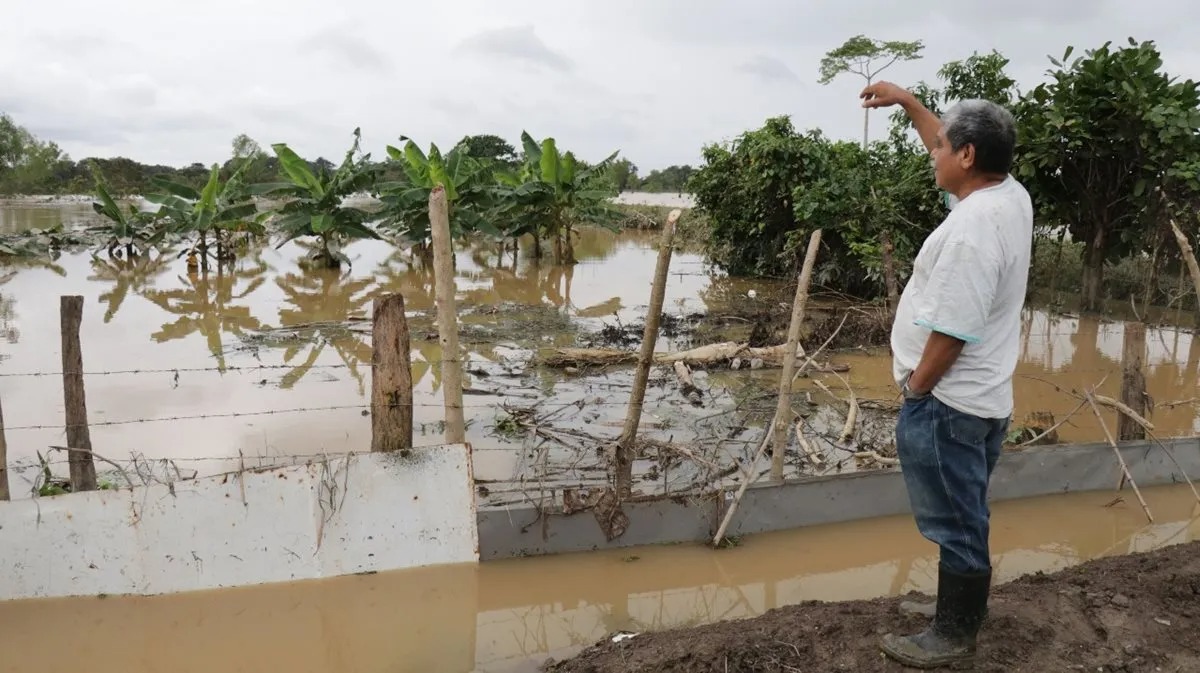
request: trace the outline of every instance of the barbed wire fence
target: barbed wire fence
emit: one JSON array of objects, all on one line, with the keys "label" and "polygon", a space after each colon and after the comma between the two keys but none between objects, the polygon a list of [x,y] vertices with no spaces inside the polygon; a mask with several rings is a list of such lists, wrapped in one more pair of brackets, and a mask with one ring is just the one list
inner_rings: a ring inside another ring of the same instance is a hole
[{"label": "barbed wire fence", "polygon": [[[116,469],[105,473],[105,484],[111,487],[174,483],[199,476],[202,464],[235,472],[344,458],[366,452],[334,451],[245,455],[190,456],[185,458],[149,458],[136,451],[118,452],[129,457],[113,460],[101,453],[63,443],[46,446],[46,454],[38,453],[38,461],[11,464],[7,471],[22,478],[34,493],[56,485],[63,491],[63,480],[54,476],[52,468],[71,465],[79,453]],[[533,438],[533,473],[544,487],[548,477],[583,474],[594,482],[602,477],[603,466],[584,464],[580,456],[613,443],[616,437],[546,426],[546,419],[535,414],[527,417],[526,435]],[[177,367],[146,367],[93,370],[64,367],[58,370],[0,372],[0,379],[79,378],[133,376],[169,376],[176,384],[182,376],[194,374],[249,375],[280,371],[375,369],[373,361],[323,364],[265,364]],[[73,429],[218,420],[327,412],[356,411],[367,418],[376,407],[372,400],[355,403],[212,412],[90,421],[77,423],[43,420],[2,426],[5,432],[57,431],[69,433]],[[741,459],[729,447],[753,447],[759,440],[720,435],[726,429],[702,429],[697,424],[695,441],[711,441],[716,448],[707,454],[683,451],[671,442],[651,442],[649,449],[676,453],[701,466],[700,472],[710,480],[738,472]],[[466,395],[490,399],[476,404],[462,402],[463,409],[502,411],[511,418],[522,410],[506,406],[510,401],[524,398],[541,403],[548,396],[543,392],[526,393],[518,386],[503,384],[498,387],[463,388]],[[849,393],[860,404],[895,402],[898,397],[893,383],[857,384]],[[469,374],[476,367],[503,366],[507,375],[516,375],[510,361],[464,358],[421,360],[431,367],[448,364],[464,367]],[[574,451],[573,463],[551,469],[546,442],[555,442]],[[445,402],[414,400],[410,389],[407,399],[390,401],[388,408],[445,410]],[[579,400],[566,402],[564,406],[627,408],[628,399],[584,399]],[[806,433],[827,446],[839,447],[837,434],[805,422]],[[1174,408],[1197,404],[1195,399],[1156,401],[1147,399],[1142,409]],[[1070,370],[1069,376],[1077,380],[1090,373],[1096,378],[1113,374],[1115,368]],[[530,445],[471,448],[476,451],[526,452]],[[1071,385],[1041,380],[1072,402]],[[714,415],[732,415],[745,410],[745,400],[735,402]],[[1033,338],[1077,336],[1077,332],[1032,332]],[[514,491],[527,486],[525,474],[513,477]],[[1060,427],[1084,407],[1082,402],[1054,427]],[[678,398],[674,389],[666,391],[658,401]],[[1179,363],[1144,363],[1145,370]],[[778,400],[778,392],[758,395],[763,400]],[[810,389],[790,393],[808,398],[815,391]],[[627,387],[613,382],[597,382],[612,389]],[[1039,378],[1018,373],[1018,378],[1035,379]],[[674,379],[668,371],[661,380]],[[835,401],[847,404],[832,394]]]}]

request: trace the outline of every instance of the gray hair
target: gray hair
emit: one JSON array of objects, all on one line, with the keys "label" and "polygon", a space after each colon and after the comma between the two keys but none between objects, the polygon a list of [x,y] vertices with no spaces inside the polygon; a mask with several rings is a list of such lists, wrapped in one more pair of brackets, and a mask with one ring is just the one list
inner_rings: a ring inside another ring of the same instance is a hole
[{"label": "gray hair", "polygon": [[994,174],[1007,174],[1012,168],[1016,142],[1016,126],[1013,115],[1005,108],[993,102],[980,99],[968,99],[955,104],[942,117],[945,134],[952,150],[956,151],[969,144],[975,147],[975,169],[983,173]]}]

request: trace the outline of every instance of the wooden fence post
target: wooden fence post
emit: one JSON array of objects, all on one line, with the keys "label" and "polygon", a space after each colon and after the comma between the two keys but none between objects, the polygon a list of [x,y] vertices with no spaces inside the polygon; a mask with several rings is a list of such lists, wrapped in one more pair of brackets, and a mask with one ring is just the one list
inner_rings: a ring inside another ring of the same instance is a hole
[{"label": "wooden fence post", "polygon": [[[1143,369],[1146,350],[1146,325],[1140,322],[1125,322],[1124,327],[1124,334],[1122,360],[1122,375],[1120,395],[1121,402],[1144,418],[1146,414],[1146,383]],[[1145,428],[1125,414],[1118,414],[1118,437],[1120,441],[1145,440]]]},{"label": "wooden fence post", "polygon": [[398,293],[375,299],[373,304],[372,407],[372,433],[371,452],[399,451],[404,454],[413,447],[413,398],[409,332],[406,320],[403,296]]},{"label": "wooden fence post", "polygon": [[435,271],[435,296],[440,344],[442,352],[442,385],[445,409],[445,442],[452,444],[465,444],[465,425],[462,386],[462,363],[460,359],[456,316],[454,264],[447,199],[444,188],[440,184],[430,192],[429,212]]},{"label": "wooden fence post", "polygon": [[618,498],[623,501],[630,495],[632,488],[632,469],[635,452],[635,441],[640,421],[649,372],[654,359],[654,353],[661,317],[676,225],[682,210],[676,209],[670,212],[662,231],[651,294],[638,361],[634,376],[633,388],[622,433],[615,446],[614,461],[616,470],[615,485]]},{"label": "wooden fence post", "polygon": [[61,296],[60,301],[62,363],[67,446],[78,451],[69,451],[70,481],[73,492],[96,490],[97,482],[87,417],[80,332],[83,304],[83,296]]},{"label": "wooden fence post", "polygon": [[4,425],[2,408],[0,408],[0,501],[6,501],[10,500],[10,492],[8,476],[7,459],[7,445],[4,430]]},{"label": "wooden fence post", "polygon": [[779,395],[773,429],[771,479],[777,481],[783,481],[784,462],[788,431],[791,426],[791,396],[796,354],[799,344],[799,334],[806,310],[810,283],[816,256],[820,246],[822,230],[818,229],[811,234],[795,294],[786,347],[783,358],[782,371],[779,386]]}]

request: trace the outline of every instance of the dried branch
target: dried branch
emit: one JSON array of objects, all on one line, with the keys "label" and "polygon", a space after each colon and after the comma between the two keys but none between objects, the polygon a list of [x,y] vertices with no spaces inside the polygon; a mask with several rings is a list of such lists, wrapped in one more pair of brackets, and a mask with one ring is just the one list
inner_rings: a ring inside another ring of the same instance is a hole
[{"label": "dried branch", "polygon": [[1148,518],[1149,522],[1153,523],[1153,517],[1146,502],[1134,480],[1129,468],[1100,411],[1092,391],[1088,390],[1085,394],[1109,444],[1114,452],[1126,478],[1131,485]]},{"label": "dried branch", "polygon": [[126,481],[131,489],[137,488],[127,473],[120,465],[100,455],[89,449],[85,449],[55,446],[49,446],[50,449],[69,453],[78,453],[90,455],[93,459],[101,461],[114,467]]}]

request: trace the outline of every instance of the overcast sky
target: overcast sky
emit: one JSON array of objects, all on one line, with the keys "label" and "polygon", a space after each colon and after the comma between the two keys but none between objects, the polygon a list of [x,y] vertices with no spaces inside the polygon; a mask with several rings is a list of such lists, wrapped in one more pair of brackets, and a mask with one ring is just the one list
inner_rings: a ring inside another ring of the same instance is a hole
[{"label": "overcast sky", "polygon": [[[535,0],[416,2],[409,0],[211,0],[201,3],[172,0],[6,0],[0,31],[0,108],[42,137],[55,140],[75,158],[122,155],[148,162],[176,165],[225,160],[234,135],[244,131],[264,145],[285,141],[304,156],[341,159],[355,126],[362,126],[366,148],[377,156],[401,134],[449,146],[467,133],[495,133],[518,145],[520,131],[557,138],[562,146],[594,161],[617,149],[643,172],[675,163],[697,163],[703,144],[730,138],[773,115],[790,114],[799,128],[820,127],[833,137],[854,138],[860,135],[859,82],[847,75],[825,87],[816,83],[820,56],[852,35],[926,42],[925,59],[892,67],[885,77],[904,84],[933,77],[941,63],[997,48],[1013,60],[1009,71],[1026,89],[1043,79],[1049,53],[1059,57],[1068,43],[1082,49],[1131,37],[1157,40],[1172,74],[1200,79],[1200,3],[1183,0],[967,0]],[[875,114],[874,136],[882,135],[886,114]]]}]

